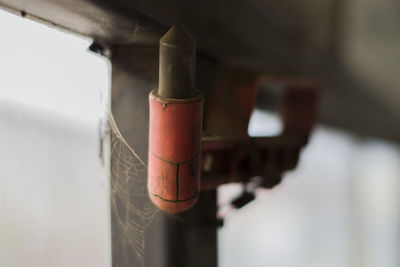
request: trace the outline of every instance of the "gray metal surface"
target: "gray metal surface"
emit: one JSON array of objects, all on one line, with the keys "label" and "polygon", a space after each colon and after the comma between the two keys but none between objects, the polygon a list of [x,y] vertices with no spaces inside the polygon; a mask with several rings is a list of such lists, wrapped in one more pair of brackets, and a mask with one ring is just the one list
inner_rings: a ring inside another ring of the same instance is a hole
[{"label": "gray metal surface", "polygon": [[168,98],[189,98],[193,96],[193,91],[195,88],[196,60],[196,42],[183,28],[178,22],[160,39],[160,45],[159,60],[160,64],[159,71],[159,80],[158,93],[161,97]]}]

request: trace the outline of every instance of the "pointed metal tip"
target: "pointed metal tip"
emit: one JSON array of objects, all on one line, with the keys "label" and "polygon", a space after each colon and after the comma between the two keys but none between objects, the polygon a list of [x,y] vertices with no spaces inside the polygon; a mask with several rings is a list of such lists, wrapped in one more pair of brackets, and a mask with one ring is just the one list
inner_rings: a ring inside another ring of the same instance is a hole
[{"label": "pointed metal tip", "polygon": [[194,46],[195,44],[195,40],[185,31],[180,22],[178,22],[172,27],[170,29],[160,40],[160,43],[165,44],[173,45]]}]

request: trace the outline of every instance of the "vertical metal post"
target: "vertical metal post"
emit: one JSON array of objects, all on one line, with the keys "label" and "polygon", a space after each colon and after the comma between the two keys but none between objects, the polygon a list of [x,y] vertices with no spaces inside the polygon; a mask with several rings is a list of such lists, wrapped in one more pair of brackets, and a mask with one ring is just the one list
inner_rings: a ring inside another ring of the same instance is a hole
[{"label": "vertical metal post", "polygon": [[[216,267],[217,261],[216,195],[215,190],[201,193],[198,203],[190,211],[177,215],[170,215],[160,211],[142,231],[137,233],[133,230],[133,234],[143,234],[143,253],[139,253],[132,248],[136,244],[129,245],[128,237],[117,216],[119,207],[122,211],[129,204],[124,199],[120,199],[118,206],[111,206],[112,250],[112,267],[138,266],[155,267]],[[111,99],[112,111],[116,122],[123,136],[141,158],[147,163],[148,139],[148,118],[149,114],[148,101],[148,93],[157,87],[158,79],[158,47],[117,46],[113,48],[111,60],[112,64],[112,88]],[[213,63],[201,63],[206,61],[198,58],[197,88],[210,88],[212,75]],[[145,173],[140,179],[146,179]]]}]

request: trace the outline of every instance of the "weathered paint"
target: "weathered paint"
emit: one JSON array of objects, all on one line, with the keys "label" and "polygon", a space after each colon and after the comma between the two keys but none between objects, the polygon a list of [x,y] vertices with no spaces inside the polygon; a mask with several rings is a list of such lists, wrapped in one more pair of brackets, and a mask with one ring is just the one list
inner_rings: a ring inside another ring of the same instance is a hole
[{"label": "weathered paint", "polygon": [[156,89],[149,94],[150,113],[149,128],[148,182],[148,188],[150,197],[155,205],[159,208],[169,213],[178,213],[186,210],[193,206],[197,200],[200,188],[200,178],[201,168],[200,161],[202,126],[203,100],[202,94],[186,100],[182,99],[172,99],[164,98],[158,95]]}]

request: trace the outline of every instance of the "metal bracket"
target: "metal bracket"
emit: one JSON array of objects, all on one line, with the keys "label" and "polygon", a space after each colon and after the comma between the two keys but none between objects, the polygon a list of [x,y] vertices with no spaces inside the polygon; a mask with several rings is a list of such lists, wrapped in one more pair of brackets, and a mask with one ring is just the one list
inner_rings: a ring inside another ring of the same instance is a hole
[{"label": "metal bracket", "polygon": [[[316,115],[318,95],[318,86],[315,82],[304,79],[278,79],[269,77],[249,75],[244,78],[239,76],[239,80],[231,78],[237,76],[231,71],[227,71],[218,81],[205,102],[209,104],[205,118],[205,134],[202,140],[202,177],[201,186],[202,190],[212,189],[222,184],[247,182],[250,178],[258,176],[263,177],[260,187],[271,188],[280,183],[284,172],[295,168],[298,162],[301,149],[306,145],[314,123]],[[283,95],[279,110],[279,114],[283,123],[283,132],[279,135],[271,137],[249,137],[247,132],[251,114],[253,110],[257,91],[261,83],[268,83],[281,85]],[[225,97],[226,101],[222,100],[221,96]]]}]

